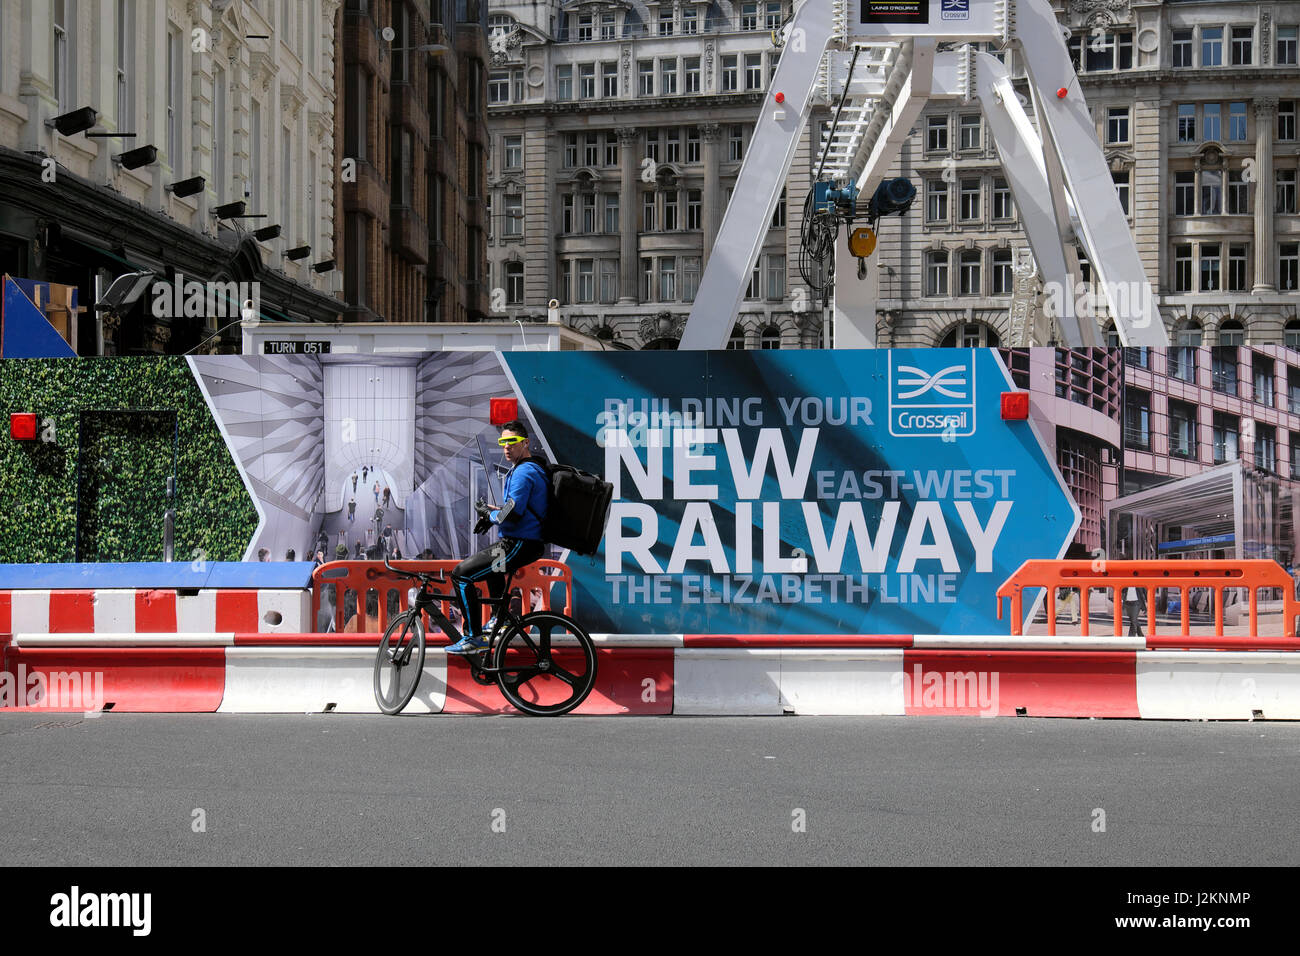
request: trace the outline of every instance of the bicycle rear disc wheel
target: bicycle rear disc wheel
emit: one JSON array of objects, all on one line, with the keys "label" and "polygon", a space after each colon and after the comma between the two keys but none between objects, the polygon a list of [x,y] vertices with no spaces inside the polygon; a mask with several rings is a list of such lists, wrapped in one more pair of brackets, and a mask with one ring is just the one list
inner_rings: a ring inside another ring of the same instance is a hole
[{"label": "bicycle rear disc wheel", "polygon": [[400,713],[414,696],[423,672],[426,650],[425,630],[417,615],[406,613],[392,621],[379,644],[374,669],[374,692],[377,705],[384,714],[393,715]]},{"label": "bicycle rear disc wheel", "polygon": [[595,646],[588,634],[569,617],[555,612],[540,611],[527,615],[509,628],[497,644],[494,659],[498,685],[509,703],[523,713],[538,716],[554,716],[566,713],[579,706],[588,696],[594,685],[596,674]]}]

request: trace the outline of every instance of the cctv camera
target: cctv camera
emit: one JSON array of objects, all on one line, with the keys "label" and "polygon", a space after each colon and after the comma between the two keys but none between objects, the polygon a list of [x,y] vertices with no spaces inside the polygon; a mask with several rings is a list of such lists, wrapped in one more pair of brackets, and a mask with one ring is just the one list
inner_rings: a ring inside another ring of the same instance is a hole
[{"label": "cctv camera", "polygon": [[257,317],[257,311],[255,308],[253,300],[249,299],[242,304],[241,311],[241,319],[246,323],[250,323],[255,321]]},{"label": "cctv camera", "polygon": [[384,40],[391,43],[395,39],[396,35],[394,28],[390,26],[387,26],[382,29],[381,34]]}]

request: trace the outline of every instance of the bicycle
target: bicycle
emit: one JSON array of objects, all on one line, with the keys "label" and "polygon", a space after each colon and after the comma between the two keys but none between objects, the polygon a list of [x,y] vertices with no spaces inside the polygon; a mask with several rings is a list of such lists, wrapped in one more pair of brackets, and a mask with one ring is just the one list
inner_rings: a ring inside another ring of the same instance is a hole
[{"label": "bicycle", "polygon": [[[540,610],[518,616],[510,608],[510,584],[515,572],[509,572],[500,598],[482,601],[495,611],[496,624],[489,635],[488,648],[464,656],[477,683],[486,686],[496,683],[507,701],[522,713],[537,716],[558,716],[577,708],[590,694],[596,678],[595,646],[589,634],[573,619],[557,611]],[[440,610],[441,601],[460,602],[455,593],[435,591],[433,583],[447,584],[446,577],[395,568],[385,556],[384,565],[393,574],[421,582],[408,592],[409,608],[390,622],[378,647],[374,675],[375,699],[382,713],[398,715],[415,695],[422,675],[426,652],[426,632],[423,618],[427,616],[454,642],[462,638],[460,631]]]}]

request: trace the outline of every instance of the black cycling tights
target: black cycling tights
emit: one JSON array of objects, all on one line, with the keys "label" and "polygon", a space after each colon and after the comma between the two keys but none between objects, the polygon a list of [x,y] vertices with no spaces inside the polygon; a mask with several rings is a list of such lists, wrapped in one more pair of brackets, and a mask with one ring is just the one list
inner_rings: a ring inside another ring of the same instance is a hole
[{"label": "black cycling tights", "polygon": [[514,571],[540,558],[546,547],[541,541],[505,538],[463,561],[452,571],[452,579],[466,614],[465,634],[476,636],[482,631],[481,603],[476,582],[487,582],[490,598],[496,599],[500,597],[504,588],[506,573]]}]

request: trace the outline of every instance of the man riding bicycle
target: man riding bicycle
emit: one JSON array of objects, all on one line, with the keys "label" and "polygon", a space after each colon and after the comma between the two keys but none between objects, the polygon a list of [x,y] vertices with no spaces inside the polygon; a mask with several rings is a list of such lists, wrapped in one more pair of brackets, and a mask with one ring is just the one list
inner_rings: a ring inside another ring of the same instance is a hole
[{"label": "man riding bicycle", "polygon": [[496,524],[500,529],[500,541],[461,562],[452,573],[452,581],[466,613],[464,635],[460,641],[446,648],[446,653],[469,654],[484,650],[489,646],[488,637],[495,623],[495,618],[485,626],[480,624],[482,615],[477,583],[486,581],[491,599],[499,599],[505,587],[506,575],[542,557],[545,549],[541,527],[549,504],[549,477],[541,460],[533,458],[526,426],[516,419],[502,426],[498,442],[511,468],[505,478],[502,508],[492,509],[481,500],[475,504],[479,517],[473,533],[482,534]]}]

